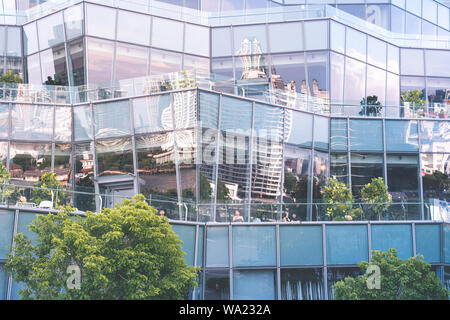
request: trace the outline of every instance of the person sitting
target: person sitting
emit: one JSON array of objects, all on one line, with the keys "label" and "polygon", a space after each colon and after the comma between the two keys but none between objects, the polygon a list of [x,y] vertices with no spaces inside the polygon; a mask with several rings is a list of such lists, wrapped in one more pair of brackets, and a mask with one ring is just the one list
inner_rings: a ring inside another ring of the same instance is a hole
[{"label": "person sitting", "polygon": [[237,210],[235,210],[235,214],[232,220],[232,222],[244,222],[244,218],[241,216],[239,211]]},{"label": "person sitting", "polygon": [[290,221],[287,215],[283,217],[282,216],[281,222],[290,222]]},{"label": "person sitting", "polygon": [[163,209],[162,208],[159,212],[159,214],[161,217],[165,217],[165,210]]},{"label": "person sitting", "polygon": [[296,215],[294,212],[291,216],[290,221],[292,222],[301,221]]}]

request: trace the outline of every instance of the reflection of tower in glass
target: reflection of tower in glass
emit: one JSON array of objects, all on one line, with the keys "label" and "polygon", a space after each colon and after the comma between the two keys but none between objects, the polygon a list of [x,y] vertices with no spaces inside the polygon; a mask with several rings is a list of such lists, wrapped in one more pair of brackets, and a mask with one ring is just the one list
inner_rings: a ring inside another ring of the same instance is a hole
[{"label": "reflection of tower in glass", "polygon": [[269,79],[264,69],[262,61],[262,51],[258,40],[255,38],[252,40],[245,38],[242,43],[240,48],[237,53],[237,57],[239,55],[242,63],[242,73],[241,80],[265,79]]}]

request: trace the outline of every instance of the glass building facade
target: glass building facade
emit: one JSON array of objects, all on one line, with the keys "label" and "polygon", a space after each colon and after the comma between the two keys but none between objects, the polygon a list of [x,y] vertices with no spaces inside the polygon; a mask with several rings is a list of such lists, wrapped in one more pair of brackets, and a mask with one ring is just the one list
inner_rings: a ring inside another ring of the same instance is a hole
[{"label": "glass building facade", "polygon": [[[357,272],[357,262],[370,259],[371,249],[397,248],[402,259],[422,253],[447,287],[449,279],[448,243],[450,160],[449,112],[450,108],[450,5],[447,1],[419,0],[347,1],[335,0],[169,0],[165,1],[83,0],[76,1],[2,0],[0,11],[0,76],[10,70],[25,81],[21,84],[0,83],[0,160],[11,174],[11,181],[25,198],[46,172],[54,172],[63,186],[65,202],[84,212],[110,207],[137,193],[144,193],[150,204],[165,211],[183,242],[187,263],[202,267],[201,285],[191,296],[196,299],[332,299],[331,284]],[[361,189],[374,178],[382,176],[394,201],[382,218],[363,214],[359,222],[329,223],[321,190],[331,176],[348,185],[362,211]],[[0,236],[0,299],[16,299],[19,285],[12,282],[2,268],[14,232],[25,228],[37,212],[15,208],[15,203],[4,201],[0,208],[0,227],[9,231]],[[278,223],[283,217],[296,215],[306,225],[286,225]],[[229,222],[238,210],[246,223],[238,225]]]}]

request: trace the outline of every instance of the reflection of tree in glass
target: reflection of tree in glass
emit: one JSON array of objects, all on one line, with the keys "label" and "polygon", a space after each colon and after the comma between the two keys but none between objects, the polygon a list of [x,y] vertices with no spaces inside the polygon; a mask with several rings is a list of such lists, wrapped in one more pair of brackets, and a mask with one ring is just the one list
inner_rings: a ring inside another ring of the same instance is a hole
[{"label": "reflection of tree in glass", "polygon": [[378,97],[374,95],[375,96],[368,96],[367,98],[363,98],[361,102],[360,101],[361,106],[361,110],[359,113],[360,115],[371,116],[379,116],[381,113],[382,108],[381,104],[378,100]]},{"label": "reflection of tree in glass", "polygon": [[107,152],[105,153],[100,153],[96,156],[98,157],[99,172],[110,171],[114,171],[118,173],[132,173],[134,170],[133,164],[132,153],[130,152]]},{"label": "reflection of tree in glass", "polygon": [[443,198],[447,199],[450,198],[450,177],[447,175],[439,171],[435,171],[433,174],[425,175],[423,177],[423,187],[425,195],[424,196],[428,198]]}]

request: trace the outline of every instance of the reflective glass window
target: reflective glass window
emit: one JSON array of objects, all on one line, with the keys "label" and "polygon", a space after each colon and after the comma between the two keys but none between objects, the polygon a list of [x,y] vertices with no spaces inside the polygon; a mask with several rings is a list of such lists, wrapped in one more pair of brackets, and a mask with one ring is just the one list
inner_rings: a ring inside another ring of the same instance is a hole
[{"label": "reflective glass window", "polygon": [[200,102],[199,106],[200,112],[200,126],[206,128],[213,128],[213,129],[217,128],[218,122],[218,114],[219,96],[215,94],[212,94],[201,91],[199,95]]},{"label": "reflective glass window", "polygon": [[405,0],[392,0],[392,4],[394,4],[399,7],[404,9],[405,7]]},{"label": "reflective glass window", "polygon": [[205,300],[230,300],[230,282],[229,278],[230,274],[228,270],[206,270],[205,273],[205,283],[206,281],[204,296]]},{"label": "reflective glass window", "polygon": [[237,271],[237,270],[233,272],[233,298],[237,300],[274,300],[276,297],[275,293],[276,291],[276,281],[275,272],[272,270],[251,270],[243,271],[245,270]]},{"label": "reflective glass window", "polygon": [[[182,194],[181,193],[182,198],[187,200],[190,199],[195,201],[197,193],[197,174],[196,167],[197,159],[196,161],[197,153],[197,132],[193,129],[188,130],[179,130],[175,132],[175,140],[177,147],[178,156],[177,160],[179,165],[179,182]],[[193,207],[184,207],[182,209],[186,216],[190,214],[194,220],[196,216],[192,214],[194,209]]]},{"label": "reflective glass window", "polygon": [[[448,201],[450,201],[450,196],[445,187],[445,183],[450,180],[450,154],[438,153],[428,153],[430,154],[421,153],[421,174],[422,176],[424,199],[434,199],[435,204],[441,199]],[[443,183],[438,182],[440,181],[444,182]]]},{"label": "reflective glass window", "polygon": [[54,153],[54,171],[57,177],[57,180],[60,181],[63,186],[71,188],[72,171],[71,154],[71,144],[60,144],[56,143]]},{"label": "reflective glass window", "polygon": [[191,128],[197,125],[197,92],[193,90],[194,91],[177,92],[172,94],[175,129],[180,129]]},{"label": "reflective glass window", "polygon": [[121,101],[98,104],[94,105],[95,139],[118,136],[131,134],[130,120],[129,101],[127,100],[123,100]]},{"label": "reflective glass window", "polygon": [[275,226],[249,226],[241,227],[233,226],[232,232],[233,242],[233,266],[276,266]]},{"label": "reflective glass window", "polygon": [[[422,105],[425,101],[425,87],[424,78],[414,77],[401,77],[401,99],[403,105]],[[408,97],[409,94],[417,89],[419,92],[418,96],[419,100],[415,98]]]},{"label": "reflective glass window", "polygon": [[182,225],[172,224],[172,230],[176,233],[178,237],[182,242],[181,247],[182,245],[182,250],[185,254],[184,257],[187,265],[193,266],[194,264],[195,247],[196,227],[189,225]]},{"label": "reflective glass window", "polygon": [[0,162],[2,162],[5,167],[6,165],[8,154],[8,142],[4,141],[6,142],[0,142]]},{"label": "reflective glass window", "polygon": [[345,119],[331,119],[331,150],[336,151],[346,151],[347,149],[347,120]]},{"label": "reflective glass window", "polygon": [[6,51],[6,27],[4,26],[0,26],[0,56],[4,56]]},{"label": "reflective glass window", "polygon": [[[405,33],[408,34],[418,36],[420,36],[421,32],[421,19],[418,17],[409,13],[406,13],[406,26]],[[410,2],[416,2],[414,1],[407,1]]]},{"label": "reflective glass window", "polygon": [[117,43],[116,48],[116,56],[115,75],[114,77],[115,81],[124,79],[128,79],[141,77],[147,75],[148,71],[149,50],[148,48],[130,45],[129,44]]},{"label": "reflective glass window", "polygon": [[382,120],[358,120],[350,119],[350,146],[351,150],[370,151],[374,151],[383,150],[383,143]]},{"label": "reflective glass window", "polygon": [[7,30],[7,41],[8,39],[7,46],[6,55],[9,56],[22,56],[21,47],[22,49],[21,34],[21,30],[20,28],[16,28],[9,26]]},{"label": "reflective glass window", "polygon": [[61,107],[57,106],[55,112],[55,133],[54,140],[58,141],[67,142],[71,140],[72,130],[72,109],[69,107]]},{"label": "reflective glass window", "polygon": [[437,32],[437,26],[428,22],[424,20],[422,20],[422,34],[427,36],[423,38],[426,39],[435,39]]},{"label": "reflective glass window", "polygon": [[450,26],[449,25],[450,18],[449,9],[448,7],[445,7],[441,5],[438,5],[438,25],[448,30]]},{"label": "reflective glass window", "polygon": [[212,43],[211,47],[213,57],[220,56],[232,56],[231,43],[231,28],[212,28],[211,31]]},{"label": "reflective glass window", "polygon": [[45,84],[52,85],[60,85],[64,86],[68,85],[66,57],[65,53],[65,49],[64,45],[56,47],[40,52],[40,54],[42,73],[42,78]]},{"label": "reflective glass window", "polygon": [[448,121],[421,121],[420,129],[421,139],[421,146],[422,152],[448,152],[450,149],[450,125]]},{"label": "reflective glass window", "polygon": [[345,26],[336,22],[332,21],[330,21],[330,33],[331,31],[330,39],[330,43],[331,49],[337,51],[341,53],[345,53]]},{"label": "reflective glass window", "polygon": [[256,54],[257,55],[245,56],[240,56],[235,58],[235,73],[237,81],[242,80],[243,83],[257,79],[268,79],[266,80],[268,83],[269,75],[269,65],[268,56]]},{"label": "reflective glass window", "polygon": [[328,26],[327,21],[305,21],[304,24],[305,32],[304,30],[305,40],[305,50],[313,50],[328,49]]},{"label": "reflective glass window", "polygon": [[91,120],[92,122],[91,110],[90,106],[75,106],[73,109],[74,136],[74,140],[77,141],[88,140],[93,139],[92,133]]},{"label": "reflective glass window", "polygon": [[330,176],[342,183],[348,184],[348,158],[347,154],[331,154],[330,159]]},{"label": "reflective glass window", "polygon": [[401,71],[402,75],[424,75],[424,63],[423,50],[417,49],[401,49]]},{"label": "reflective glass window", "polygon": [[11,112],[12,124],[11,136],[13,139],[36,140],[42,140],[51,141],[53,132],[53,114],[54,110],[52,106],[32,105],[27,105],[13,104]]},{"label": "reflective glass window", "polygon": [[8,137],[9,119],[9,109],[8,104],[0,104],[0,138],[6,138]]},{"label": "reflective glass window", "polygon": [[435,225],[419,224],[415,224],[416,249],[416,253],[424,256],[424,260],[429,263],[439,263],[441,260],[441,239],[442,239],[440,226],[436,224]]},{"label": "reflective glass window", "polygon": [[183,23],[176,21],[158,18],[154,17],[152,24],[152,46],[164,49],[168,49],[178,51],[183,51],[183,43],[180,38],[183,33]]},{"label": "reflective glass window", "polygon": [[[97,5],[87,4],[86,10],[87,12],[86,16],[87,22],[87,29],[86,31],[87,35],[90,35],[113,40],[115,39],[116,21],[116,9],[111,8]],[[90,61],[90,55],[89,58]]]},{"label": "reflective glass window", "polygon": [[329,142],[328,143],[329,135],[329,119],[325,117],[321,117],[315,116],[314,119],[314,148],[319,149],[323,149],[328,150]]},{"label": "reflective glass window", "polygon": [[425,51],[426,67],[426,76],[439,76],[450,77],[450,72],[447,68],[443,68],[450,60],[450,51],[427,50]]},{"label": "reflective glass window", "polygon": [[398,253],[398,257],[401,259],[406,259],[411,257],[413,253],[412,242],[412,234],[411,225],[380,225],[376,224],[371,226],[371,231],[372,249],[380,251],[388,251],[390,247],[397,249]]},{"label": "reflective glass window", "polygon": [[[416,201],[418,201],[418,155],[387,155],[386,162],[387,160],[387,183],[390,191],[393,195],[394,200],[399,197],[404,200],[409,199]],[[414,211],[412,207],[408,212],[408,217],[412,220]]]},{"label": "reflective glass window", "polygon": [[290,110],[286,110],[285,117],[290,120],[285,122],[285,131],[286,141],[289,143],[305,146],[312,147],[312,116],[309,114],[294,111]]},{"label": "reflective glass window", "polygon": [[64,10],[64,19],[65,23],[66,35],[67,40],[70,40],[82,35],[83,34],[84,16],[83,7],[80,3],[80,5],[72,6]]},{"label": "reflective glass window", "polygon": [[183,58],[183,70],[191,70],[194,72],[199,72],[210,73],[210,59],[201,57],[193,56],[185,54]]},{"label": "reflective glass window", "polygon": [[308,93],[317,98],[322,99],[328,101],[329,97],[327,67],[328,69],[328,53],[320,52],[316,52],[312,53],[307,53],[307,65],[309,85],[309,92]]},{"label": "reflective glass window", "polygon": [[93,142],[74,144],[73,154],[74,164],[74,183],[75,181],[74,190],[76,191],[89,193],[87,194],[79,193],[75,193],[74,205],[80,210],[84,211],[89,210],[95,210],[96,206],[94,193],[94,183],[93,179],[94,173],[93,146]]},{"label": "reflective glass window", "polygon": [[123,41],[135,44],[149,45],[150,39],[150,17],[146,15],[140,14],[135,13],[122,10],[118,10],[118,20],[117,41]]},{"label": "reflective glass window", "polygon": [[418,1],[405,1],[406,5],[406,10],[413,13],[418,16],[420,17],[422,12],[421,2],[420,0]]},{"label": "reflective glass window", "polygon": [[[233,59],[231,58],[221,58],[217,59],[212,59],[211,66],[211,72],[215,74],[216,79],[223,81],[227,81],[234,80],[233,63]],[[232,88],[228,89],[224,88],[223,91],[233,93],[234,89]]]},{"label": "reflective glass window", "polygon": [[346,265],[359,263],[359,262],[368,260],[368,243],[367,226],[363,225],[326,225],[327,262],[329,265],[346,264]]},{"label": "reflective glass window", "polygon": [[246,55],[266,53],[267,52],[267,48],[266,25],[251,25],[247,26],[236,27],[233,29],[234,39],[234,54],[240,56]]},{"label": "reflective glass window", "polygon": [[386,150],[389,151],[418,151],[418,128],[417,121],[404,121],[386,120],[385,124],[386,132]]},{"label": "reflective glass window", "polygon": [[431,0],[422,0],[423,4],[422,3],[423,9],[423,13],[422,17],[433,23],[437,23],[437,4],[435,1]]},{"label": "reflective glass window", "polygon": [[71,83],[75,86],[79,86],[85,84],[85,76],[84,72],[85,66],[84,53],[84,49],[83,40],[76,40],[76,41],[68,44],[68,48],[70,56],[70,65],[71,69],[70,71]]},{"label": "reflective glass window", "polygon": [[321,300],[325,299],[324,295],[322,270],[318,267],[313,269],[281,269],[281,300]]},{"label": "reflective glass window", "polygon": [[231,11],[240,10],[244,9],[244,1],[240,0],[222,0],[222,5],[221,10],[224,11]]},{"label": "reflective glass window", "polygon": [[151,63],[150,74],[152,75],[167,74],[165,73],[179,72],[181,71],[182,61],[182,56],[181,54],[164,51],[161,50],[151,49]]},{"label": "reflective glass window", "polygon": [[284,90],[286,89],[292,92],[299,92],[305,94],[309,91],[307,90],[306,75],[306,64],[305,59],[303,54],[282,54],[278,55],[272,55],[272,86],[275,88]]},{"label": "reflective glass window", "polygon": [[346,54],[354,58],[364,61],[366,61],[366,35],[363,33],[351,28],[347,28],[346,39]]},{"label": "reflective glass window", "polygon": [[133,159],[131,138],[118,138],[116,139],[100,140],[95,143],[98,176],[100,177],[110,175],[121,175],[129,173],[134,174]]},{"label": "reflective glass window", "polygon": [[173,129],[173,125],[171,105],[171,99],[170,95],[156,95],[155,96],[151,96],[133,100],[134,119],[135,133],[145,133],[159,131],[169,130]]},{"label": "reflective glass window", "polygon": [[331,103],[342,104],[343,102],[344,78],[344,57],[345,56],[333,53],[330,53],[330,97]]},{"label": "reflective glass window", "polygon": [[439,117],[443,117],[445,114],[445,107],[450,96],[450,79],[440,78],[427,78],[426,82],[427,86],[427,96],[429,103],[431,103],[435,110],[432,111],[437,112]]},{"label": "reflective glass window", "polygon": [[34,53],[38,51],[38,41],[37,34],[36,23],[32,23],[25,25],[23,28],[24,54],[27,55]]},{"label": "reflective glass window", "polygon": [[38,20],[38,24],[39,46],[40,50],[42,50],[64,42],[64,31],[62,13],[58,12],[42,19]]},{"label": "reflective glass window", "polygon": [[279,52],[286,52],[301,51],[304,49],[303,44],[302,27],[302,23],[284,23],[280,24],[270,24],[269,28],[270,48],[272,53]]},{"label": "reflective glass window", "polygon": [[[322,190],[326,183],[329,176],[329,167],[330,169],[329,160],[329,153],[314,151],[313,182],[313,202],[322,202]],[[313,220],[320,220],[316,217],[313,217]]]},{"label": "reflective glass window", "polygon": [[42,84],[41,79],[41,73],[40,62],[39,53],[35,54],[27,57],[27,75],[28,83],[35,84]]},{"label": "reflective glass window", "polygon": [[228,257],[229,253],[228,244],[228,234],[229,232],[228,227],[211,227],[207,228],[206,251],[206,267],[228,267],[229,265]]},{"label": "reflective glass window", "polygon": [[280,226],[280,262],[281,266],[319,265],[323,265],[322,238],[322,228],[319,226]]},{"label": "reflective glass window", "polygon": [[[344,97],[344,103],[352,105],[359,105],[361,100],[365,97],[365,81],[366,65],[358,61],[347,57],[346,60],[345,80]],[[351,84],[353,85],[346,85]]]},{"label": "reflective glass window", "polygon": [[87,38],[87,46],[88,64],[87,68],[88,78],[89,84],[101,84],[107,83],[111,81],[111,74],[113,63],[114,43],[110,41],[96,39],[92,38]]},{"label": "reflective glass window", "polygon": [[5,300],[6,300],[7,295],[8,279],[8,274],[6,270],[4,268],[4,264],[0,264],[0,299]]},{"label": "reflective glass window", "polygon": [[368,45],[367,52],[368,50],[367,62],[383,69],[386,69],[386,43],[382,41],[375,38],[369,36],[368,39]]},{"label": "reflective glass window", "polygon": [[376,154],[361,154],[351,153],[351,172],[352,192],[355,198],[358,199],[361,189],[368,183],[370,183],[372,178],[383,177],[383,156]]},{"label": "reflective glass window", "polygon": [[[23,58],[21,57],[6,57],[6,70],[10,70],[15,74],[19,75],[22,79],[23,77]],[[2,58],[0,58],[0,69],[2,66]]]},{"label": "reflective glass window", "polygon": [[25,143],[13,142],[10,146],[10,158],[9,171],[12,179],[17,179],[33,183],[39,181],[43,174],[50,171],[51,167],[52,148],[51,144],[33,143]]},{"label": "reflective glass window", "polygon": [[387,70],[398,74],[399,72],[399,48],[388,44],[388,49],[387,66]]},{"label": "reflective glass window", "polygon": [[402,34],[406,33],[405,32],[405,25],[406,15],[405,11],[398,8],[394,6],[391,6],[391,31],[395,33]]},{"label": "reflective glass window", "polygon": [[[0,226],[2,230],[0,234],[0,259],[6,259],[8,254],[10,250],[10,247],[12,243],[13,232],[14,222],[14,211],[5,211],[1,210],[0,213]],[[0,296],[2,292],[2,278],[0,273]]]},{"label": "reflective glass window", "polygon": [[367,65],[367,84],[366,93],[367,97],[371,97],[376,96],[378,102],[380,102],[383,106],[385,103],[386,81],[386,71]]},{"label": "reflective glass window", "polygon": [[210,35],[209,28],[195,25],[187,24],[185,26],[185,45],[184,52],[209,57]]}]

